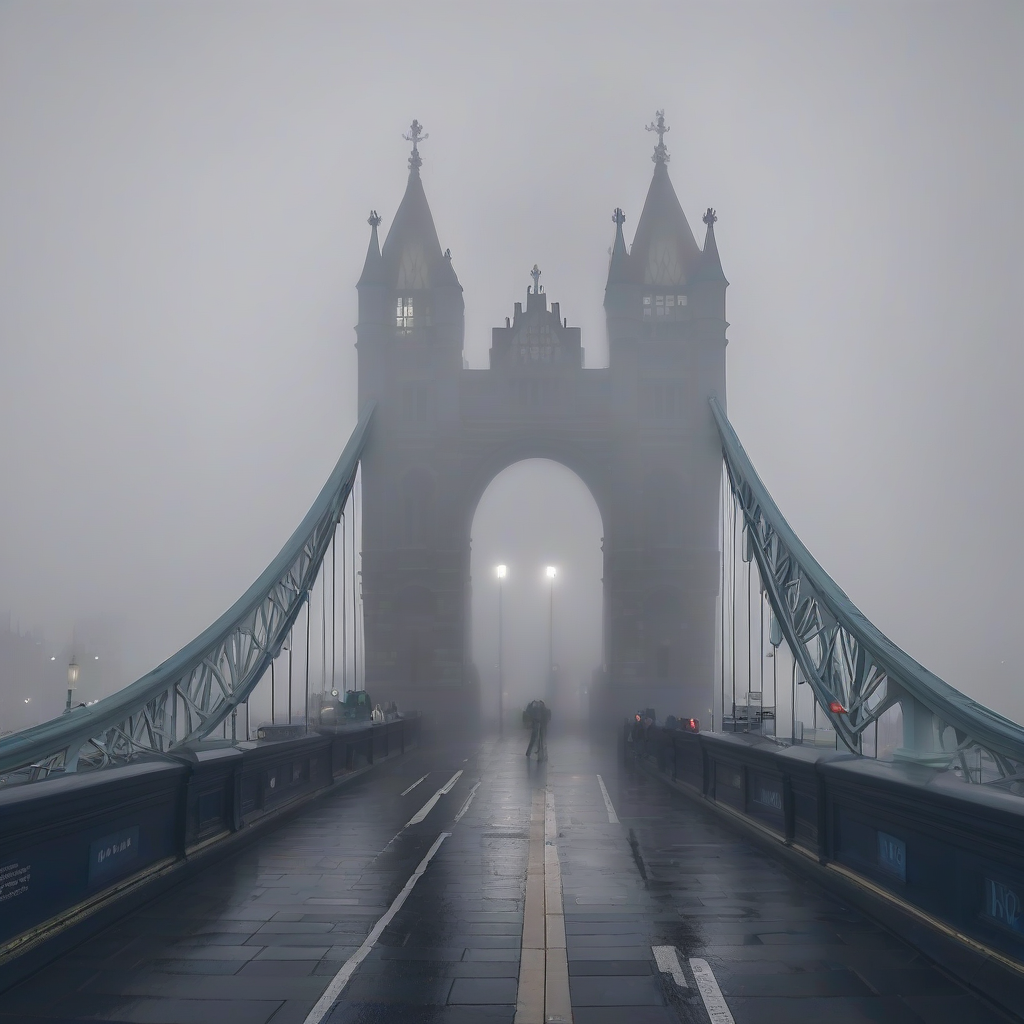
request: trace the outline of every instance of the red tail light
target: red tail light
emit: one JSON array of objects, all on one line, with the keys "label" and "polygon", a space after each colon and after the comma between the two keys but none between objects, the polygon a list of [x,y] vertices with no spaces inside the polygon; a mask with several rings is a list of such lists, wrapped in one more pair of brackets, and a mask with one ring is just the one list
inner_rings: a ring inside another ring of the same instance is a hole
[{"label": "red tail light", "polygon": [[689,723],[691,730],[695,730],[696,728],[696,724],[695,719],[691,718],[689,721]]},{"label": "red tail light", "polygon": [[839,701],[832,701],[829,706],[829,710],[833,713],[838,714],[846,714],[847,711]]}]

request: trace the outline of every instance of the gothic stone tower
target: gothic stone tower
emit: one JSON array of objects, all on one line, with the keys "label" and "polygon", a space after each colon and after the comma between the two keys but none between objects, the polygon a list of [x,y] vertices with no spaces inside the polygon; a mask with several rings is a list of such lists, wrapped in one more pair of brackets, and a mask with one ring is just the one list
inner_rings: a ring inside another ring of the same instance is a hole
[{"label": "gothic stone tower", "polygon": [[719,582],[718,515],[722,458],[707,398],[725,399],[726,287],[714,235],[715,213],[707,210],[705,247],[699,249],[669,179],[664,120],[659,113],[654,175],[630,250],[624,244],[622,211],[618,209],[605,301],[610,357],[608,368],[585,369],[579,328],[571,327],[537,282],[503,328],[493,329],[489,370],[463,366],[464,306],[462,291],[448,252],[442,252],[421,182],[420,126],[413,122],[409,183],[382,250],[378,245],[376,213],[371,216],[371,240],[360,282],[357,336],[360,406],[376,400],[375,422],[363,465],[363,583],[366,683],[375,700],[397,699],[402,707],[423,709],[476,699],[477,681],[469,655],[470,531],[476,505],[491,479],[524,458],[550,458],[577,472],[595,498],[604,523],[606,706],[615,713],[652,705],[660,712],[700,716],[710,704],[715,664],[715,607]]}]

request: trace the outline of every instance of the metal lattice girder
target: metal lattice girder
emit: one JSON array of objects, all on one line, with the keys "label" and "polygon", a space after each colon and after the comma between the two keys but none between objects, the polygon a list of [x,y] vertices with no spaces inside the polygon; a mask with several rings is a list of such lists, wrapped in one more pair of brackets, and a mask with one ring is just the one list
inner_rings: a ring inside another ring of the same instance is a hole
[{"label": "metal lattice girder", "polygon": [[364,411],[335,468],[301,524],[270,565],[238,601],[200,635],[157,668],[115,694],[87,707],[78,707],[60,718],[0,739],[0,771],[9,772],[30,768],[29,777],[123,762],[138,753],[164,753],[178,745],[204,739],[246,700],[280,651],[316,579],[351,491],[368,436],[374,407],[371,403]]},{"label": "metal lattice girder", "polygon": [[[716,398],[710,400],[722,443],[723,454],[733,496],[741,510],[750,548],[779,628],[822,709],[845,744],[853,751],[860,750],[860,736],[890,707],[899,702],[904,711],[904,746],[938,761],[961,764],[968,781],[971,777],[963,753],[971,747],[985,753],[1003,780],[1008,781],[1024,772],[1024,729],[972,699],[927,670],[881,633],[857,608],[805,548],[775,504],[753,466]],[[953,745],[942,747],[942,737],[949,726],[956,737]],[[831,704],[839,704],[844,711],[833,711]]]}]

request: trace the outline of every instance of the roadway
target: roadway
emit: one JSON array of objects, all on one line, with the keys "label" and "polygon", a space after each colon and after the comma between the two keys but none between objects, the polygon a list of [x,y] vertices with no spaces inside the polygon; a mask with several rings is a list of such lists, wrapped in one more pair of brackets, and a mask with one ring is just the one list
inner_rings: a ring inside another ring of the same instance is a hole
[{"label": "roadway", "polygon": [[1004,1020],[897,938],[761,851],[706,809],[647,775],[619,766],[613,750],[572,736],[553,737],[547,763],[525,760],[526,734],[506,738],[422,747],[308,806],[274,832],[178,886],[0,997],[0,1021],[105,1021],[185,1024],[528,1024],[571,1019],[577,1024],[808,1023],[979,1024]]}]

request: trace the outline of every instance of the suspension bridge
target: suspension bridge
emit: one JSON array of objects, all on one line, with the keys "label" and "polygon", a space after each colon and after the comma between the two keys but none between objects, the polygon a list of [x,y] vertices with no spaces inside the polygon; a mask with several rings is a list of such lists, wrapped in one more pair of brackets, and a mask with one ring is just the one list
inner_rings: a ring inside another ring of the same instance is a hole
[{"label": "suspension bridge", "polygon": [[[421,181],[423,127],[412,122],[408,186],[382,248],[375,211],[359,290],[359,420],[326,484],[276,558],[229,610],[166,662],[117,693],[0,740],[0,1021],[513,1022],[999,1021],[1021,1019],[1024,992],[1024,730],[931,673],[879,632],[800,542],[753,466],[726,414],[726,286],[709,207],[704,245],[698,247],[668,177],[667,125],[658,113],[653,180],[630,247],[617,208],[605,300],[610,365],[588,369],[580,332],[545,294],[537,266],[526,298],[493,334],[488,370],[464,366],[462,290],[449,251],[442,251]],[[503,467],[534,456],[558,460],[580,475],[596,499],[604,525],[605,648],[589,733],[553,732],[546,759],[523,761],[521,742],[492,717],[468,649],[469,528],[480,494]],[[478,711],[450,730],[433,710],[454,703]]]}]

